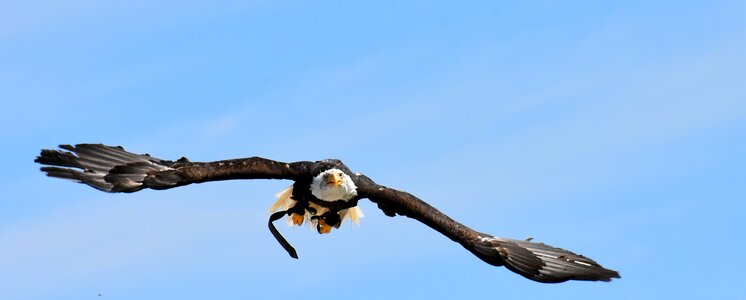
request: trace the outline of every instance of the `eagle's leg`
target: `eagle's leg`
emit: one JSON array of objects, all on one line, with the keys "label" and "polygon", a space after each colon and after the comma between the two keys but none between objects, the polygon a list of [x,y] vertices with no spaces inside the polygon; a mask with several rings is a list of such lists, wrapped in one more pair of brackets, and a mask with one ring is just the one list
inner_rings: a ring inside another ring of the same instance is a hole
[{"label": "eagle's leg", "polygon": [[334,226],[338,228],[341,223],[341,219],[337,210],[331,210],[326,212],[319,217],[318,225],[317,229],[320,234],[325,234],[330,232]]},{"label": "eagle's leg", "polygon": [[305,207],[308,205],[306,201],[298,201],[292,198],[294,191],[294,185],[283,190],[276,194],[278,200],[274,203],[270,209],[271,212],[277,211],[283,209],[288,212],[289,220],[289,224],[299,226],[304,222],[305,216]]},{"label": "eagle's leg", "polygon": [[308,207],[308,203],[304,201],[297,201],[295,205],[287,211],[289,215],[293,225],[299,226],[303,224],[305,217],[306,210]]}]

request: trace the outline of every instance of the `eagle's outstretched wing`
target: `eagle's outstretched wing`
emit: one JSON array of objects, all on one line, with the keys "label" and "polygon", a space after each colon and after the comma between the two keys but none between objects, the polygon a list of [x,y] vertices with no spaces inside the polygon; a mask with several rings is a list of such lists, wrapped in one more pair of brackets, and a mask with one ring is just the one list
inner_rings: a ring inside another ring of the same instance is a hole
[{"label": "eagle's outstretched wing", "polygon": [[[289,179],[297,182],[310,178],[311,174],[332,164],[342,162],[334,161],[285,163],[257,157],[206,162],[192,162],[184,157],[176,161],[161,160],[146,154],[140,155],[131,153],[118,146],[114,147],[101,144],[78,144],[74,146],[62,144],[58,147],[69,151],[52,150],[44,149],[34,162],[47,165],[41,168],[48,176],[76,181],[106,192],[135,192],[147,188],[161,190],[196,183],[212,181],[236,179]],[[291,212],[281,211],[271,215],[268,224],[271,233],[288,253],[294,258],[298,258],[296,251],[282,236],[272,223],[283,215]]]},{"label": "eagle's outstretched wing", "polygon": [[199,162],[192,162],[185,158],[174,161],[162,160],[146,154],[140,155],[127,152],[121,147],[115,147],[98,144],[78,144],[74,146],[68,145],[60,145],[61,148],[69,151],[51,150],[43,150],[35,162],[46,165],[51,165],[40,168],[49,176],[77,181],[107,192],[134,192],[145,188],[156,189],[166,189],[201,182],[232,179],[284,179],[295,180],[309,173],[312,162],[303,162],[285,163],[257,157],[226,160],[205,163]]},{"label": "eagle's outstretched wing", "polygon": [[402,215],[415,219],[436,230],[452,240],[458,243],[487,263],[497,266],[504,266],[512,271],[532,280],[547,283],[556,283],[572,280],[601,281],[609,281],[613,278],[620,278],[618,272],[604,268],[593,260],[566,250],[535,242],[495,237],[488,234],[478,232],[452,219],[435,208],[416,197],[408,193],[376,184],[364,175],[358,175],[356,183],[359,187],[358,192],[361,197],[369,198],[373,202],[388,216]]}]

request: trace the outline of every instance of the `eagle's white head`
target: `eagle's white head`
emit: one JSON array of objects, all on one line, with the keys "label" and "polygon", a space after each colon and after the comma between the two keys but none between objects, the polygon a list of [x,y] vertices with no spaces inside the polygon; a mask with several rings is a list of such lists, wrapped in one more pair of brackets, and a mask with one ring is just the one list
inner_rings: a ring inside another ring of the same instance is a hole
[{"label": "eagle's white head", "polygon": [[313,195],[319,199],[326,201],[349,200],[357,196],[356,186],[349,175],[338,169],[333,168],[325,171],[314,177],[310,188]]}]

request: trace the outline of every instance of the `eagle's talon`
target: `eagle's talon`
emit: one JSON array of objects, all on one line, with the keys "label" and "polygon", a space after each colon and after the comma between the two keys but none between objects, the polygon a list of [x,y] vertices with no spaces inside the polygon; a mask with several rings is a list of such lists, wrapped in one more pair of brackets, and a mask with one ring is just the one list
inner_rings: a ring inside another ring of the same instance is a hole
[{"label": "eagle's talon", "polygon": [[303,221],[304,221],[304,216],[300,214],[294,213],[292,213],[291,217],[293,224],[298,226],[302,225]]},{"label": "eagle's talon", "polygon": [[328,225],[322,218],[318,223],[318,232],[321,234],[327,234],[331,232],[332,228],[332,226]]}]

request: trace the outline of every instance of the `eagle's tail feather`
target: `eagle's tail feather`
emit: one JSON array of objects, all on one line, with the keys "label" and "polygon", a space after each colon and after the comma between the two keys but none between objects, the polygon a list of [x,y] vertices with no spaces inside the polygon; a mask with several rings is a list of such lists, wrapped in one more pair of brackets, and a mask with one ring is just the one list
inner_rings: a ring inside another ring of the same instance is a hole
[{"label": "eagle's tail feather", "polygon": [[275,194],[278,199],[268,210],[270,212],[274,212],[280,210],[280,209],[285,210],[289,209],[292,203],[290,202],[293,191],[293,185],[290,186]]},{"label": "eagle's tail feather", "polygon": [[341,218],[343,222],[348,219],[349,219],[355,224],[359,224],[360,220],[360,218],[364,217],[364,215],[362,211],[359,207],[360,206],[356,206],[351,208],[340,211]]},{"label": "eagle's tail feather", "polygon": [[42,150],[40,155],[36,158],[35,162],[46,165],[40,169],[49,176],[77,181],[106,192],[134,192],[147,187],[154,188],[163,188],[175,185],[177,179],[166,176],[161,176],[149,178],[149,182],[143,183],[150,173],[172,169],[165,164],[170,163],[147,155],[134,154],[126,151],[121,147],[113,147],[100,144],[78,144],[74,146],[68,145],[60,145],[61,148],[69,151],[51,150]]},{"label": "eagle's tail feather", "polygon": [[618,272],[603,267],[593,260],[566,250],[541,243],[532,242],[528,240],[517,240],[487,236],[489,237],[481,237],[475,242],[474,253],[484,261],[494,265],[503,265],[512,271],[532,280],[547,283],[557,283],[569,280],[600,281],[609,281],[613,278],[621,278]]}]

